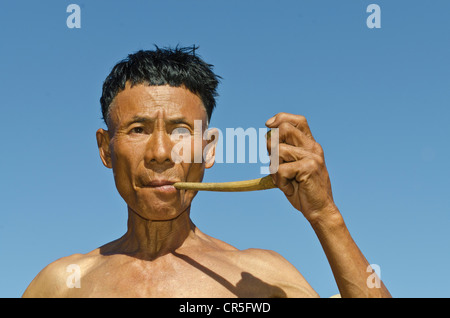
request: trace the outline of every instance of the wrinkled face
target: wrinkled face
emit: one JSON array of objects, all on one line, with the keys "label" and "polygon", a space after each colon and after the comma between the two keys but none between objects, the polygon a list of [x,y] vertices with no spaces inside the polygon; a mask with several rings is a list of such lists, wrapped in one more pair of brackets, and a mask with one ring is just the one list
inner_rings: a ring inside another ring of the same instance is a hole
[{"label": "wrinkled face", "polygon": [[[195,146],[194,141],[201,144],[202,153],[208,143],[201,136],[207,128],[207,116],[206,111],[200,98],[183,87],[137,85],[132,87],[127,83],[126,88],[117,95],[111,104],[108,122],[108,132],[101,129],[97,130],[97,140],[102,160],[106,167],[112,168],[117,189],[130,208],[144,218],[150,220],[168,220],[174,218],[189,207],[196,192],[175,189],[172,184],[179,181],[198,182],[202,180],[205,168],[211,167],[212,163],[194,161],[193,151]],[[193,150],[189,155],[192,160],[177,161],[172,152],[173,147],[181,142],[191,146],[182,148],[178,153],[186,159],[186,148]],[[208,154],[210,160],[214,150],[212,146]],[[194,130],[194,121],[202,121],[197,123],[196,130]]]}]

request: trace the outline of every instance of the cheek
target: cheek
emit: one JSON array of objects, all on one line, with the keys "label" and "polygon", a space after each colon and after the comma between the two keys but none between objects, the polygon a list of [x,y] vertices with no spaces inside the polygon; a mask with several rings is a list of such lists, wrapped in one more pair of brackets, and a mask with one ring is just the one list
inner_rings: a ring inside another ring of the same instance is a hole
[{"label": "cheek", "polygon": [[133,184],[133,165],[135,160],[133,160],[134,157],[129,155],[129,153],[124,153],[123,149],[117,148],[117,152],[116,150],[112,155],[112,166],[114,177],[115,183],[118,190],[122,197],[127,196],[133,192],[134,185]]},{"label": "cheek", "polygon": [[117,190],[121,196],[127,203],[133,200],[134,194],[134,192],[131,179],[130,180],[129,175],[121,166],[120,168],[116,167],[114,171],[114,177],[115,185]]},{"label": "cheek", "polygon": [[201,182],[203,178],[205,169],[204,163],[193,163],[189,164],[182,164],[182,168],[184,172],[184,178],[186,182]]},{"label": "cheek", "polygon": [[[205,168],[203,163],[194,163],[192,164],[181,164],[183,170],[184,178],[185,182],[202,182]],[[190,205],[193,199],[196,195],[198,191],[186,190],[181,190],[180,194],[181,202],[182,207],[186,208],[189,204]]]}]

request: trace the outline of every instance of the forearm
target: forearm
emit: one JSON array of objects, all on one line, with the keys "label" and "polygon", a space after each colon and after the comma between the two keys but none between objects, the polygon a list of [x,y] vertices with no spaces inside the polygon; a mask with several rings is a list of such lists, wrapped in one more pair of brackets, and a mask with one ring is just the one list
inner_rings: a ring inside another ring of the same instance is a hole
[{"label": "forearm", "polygon": [[367,283],[374,273],[367,271],[369,264],[353,240],[336,206],[334,205],[330,180],[325,164],[323,148],[315,141],[305,117],[286,113],[279,113],[266,122],[266,126],[272,129],[278,128],[278,140],[271,135],[267,140],[267,148],[272,157],[272,142],[278,143],[278,162],[277,171],[271,174],[273,182],[285,195],[294,208],[301,212],[311,224],[318,237],[328,259],[342,297],[390,297],[389,293],[382,283],[374,288],[370,288]]},{"label": "forearm", "polygon": [[379,287],[369,286],[367,282],[373,277],[374,273],[367,271],[369,264],[352,238],[338,209],[334,206],[320,212],[314,219],[309,220],[322,246],[332,270],[333,274],[342,297],[392,297],[381,281]]}]

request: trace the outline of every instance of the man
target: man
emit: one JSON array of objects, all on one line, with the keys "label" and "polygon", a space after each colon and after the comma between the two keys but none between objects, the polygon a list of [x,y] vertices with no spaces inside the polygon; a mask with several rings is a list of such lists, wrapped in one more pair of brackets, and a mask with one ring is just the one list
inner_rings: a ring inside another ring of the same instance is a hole
[{"label": "man", "polygon": [[[202,148],[205,152],[202,162],[191,160],[174,161],[172,150],[181,133],[192,144],[195,137],[194,121],[202,120],[202,133],[206,130],[214,107],[218,77],[212,71],[212,66],[204,62],[190,49],[157,49],[153,51],[138,51],[116,65],[105,81],[101,99],[102,111],[108,130],[99,129],[96,135],[101,159],[105,167],[112,168],[117,190],[128,205],[128,230],[122,237],[86,254],[77,254],[62,258],[50,264],[39,273],[24,293],[23,297],[317,297],[318,295],[297,270],[276,252],[258,249],[239,250],[226,243],[202,233],[190,219],[191,203],[197,192],[189,190],[178,190],[172,185],[176,182],[201,182],[205,170],[214,164],[214,147],[207,147],[211,141],[202,140]],[[349,234],[342,217],[333,201],[330,183],[321,146],[315,142],[304,116],[280,113],[266,121],[267,128],[279,128],[279,168],[272,176],[274,183],[285,195],[292,205],[304,215],[315,231],[327,256],[342,297],[390,297],[382,282],[377,289],[368,287],[368,263]],[[72,288],[67,270],[71,265],[78,269],[78,288]],[[272,141],[270,136],[267,142],[269,150]]]}]

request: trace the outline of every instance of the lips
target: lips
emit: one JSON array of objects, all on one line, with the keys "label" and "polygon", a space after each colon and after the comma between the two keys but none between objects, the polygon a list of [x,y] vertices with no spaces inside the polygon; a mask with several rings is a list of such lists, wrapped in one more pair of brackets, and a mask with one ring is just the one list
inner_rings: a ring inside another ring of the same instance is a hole
[{"label": "lips", "polygon": [[169,185],[173,185],[176,181],[162,180],[154,180],[145,184],[145,187],[160,187]]},{"label": "lips", "polygon": [[153,189],[157,191],[171,193],[171,192],[175,192],[178,190],[172,185],[178,181],[161,179],[159,180],[154,180],[147,182],[143,183],[141,187]]}]

